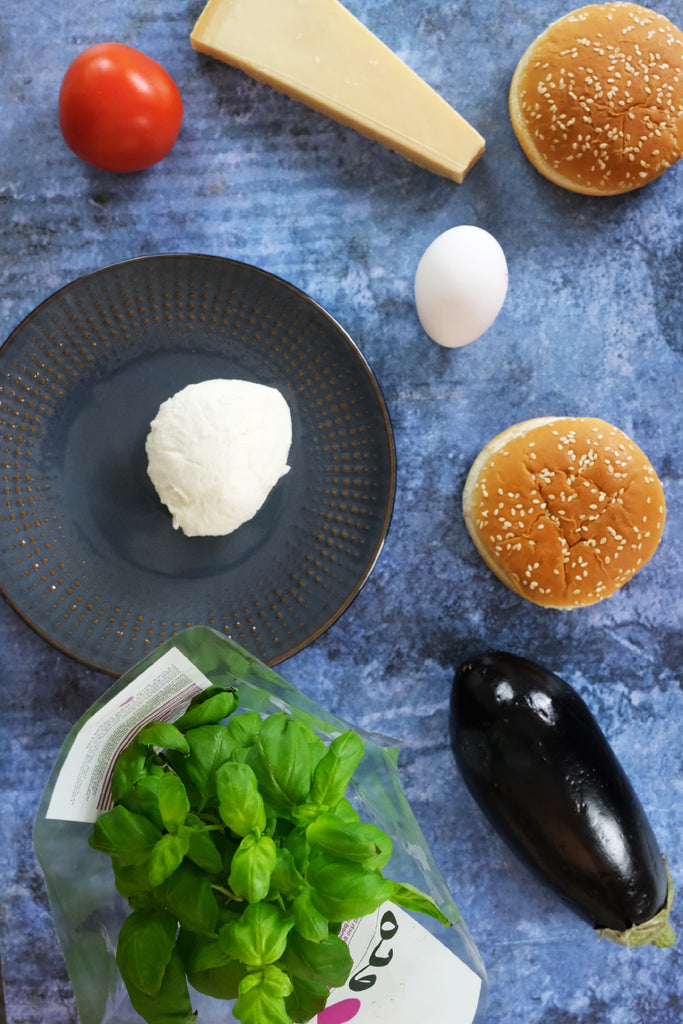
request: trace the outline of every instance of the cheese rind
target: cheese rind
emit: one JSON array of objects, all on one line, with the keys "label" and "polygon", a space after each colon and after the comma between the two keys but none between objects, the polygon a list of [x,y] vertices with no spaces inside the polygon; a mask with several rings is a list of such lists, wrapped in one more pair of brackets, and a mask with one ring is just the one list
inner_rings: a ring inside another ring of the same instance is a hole
[{"label": "cheese rind", "polygon": [[336,0],[209,0],[190,35],[193,48],[227,63],[392,150],[432,172],[460,182],[481,155],[485,145],[483,137],[435,91]]}]

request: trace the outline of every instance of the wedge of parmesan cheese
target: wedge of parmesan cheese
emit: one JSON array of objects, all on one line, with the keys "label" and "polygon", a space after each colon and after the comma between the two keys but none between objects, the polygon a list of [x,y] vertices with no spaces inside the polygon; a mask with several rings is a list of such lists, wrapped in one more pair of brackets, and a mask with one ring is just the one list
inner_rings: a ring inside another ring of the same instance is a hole
[{"label": "wedge of parmesan cheese", "polygon": [[484,150],[484,139],[464,118],[336,0],[209,0],[191,33],[192,48],[223,61],[379,143],[431,171],[460,183]]}]

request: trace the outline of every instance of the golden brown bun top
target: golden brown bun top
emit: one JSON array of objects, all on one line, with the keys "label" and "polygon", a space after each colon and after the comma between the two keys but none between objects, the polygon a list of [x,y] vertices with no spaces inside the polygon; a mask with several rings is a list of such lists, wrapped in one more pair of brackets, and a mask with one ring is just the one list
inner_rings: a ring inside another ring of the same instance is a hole
[{"label": "golden brown bun top", "polygon": [[463,497],[463,511],[470,534],[484,560],[506,585],[532,602],[552,608],[580,607],[600,601],[622,587],[652,556],[660,540],[665,522],[665,498],[658,476],[642,450],[619,429],[597,418],[563,418],[534,419],[507,429],[491,441],[475,460],[466,482]]},{"label": "golden brown bun top", "polygon": [[638,4],[617,2],[584,6],[552,23],[525,51],[513,76],[510,93],[510,115],[515,132],[528,158],[541,173],[562,187],[585,194],[606,195],[625,193],[652,181],[683,155],[683,33],[662,15]]}]

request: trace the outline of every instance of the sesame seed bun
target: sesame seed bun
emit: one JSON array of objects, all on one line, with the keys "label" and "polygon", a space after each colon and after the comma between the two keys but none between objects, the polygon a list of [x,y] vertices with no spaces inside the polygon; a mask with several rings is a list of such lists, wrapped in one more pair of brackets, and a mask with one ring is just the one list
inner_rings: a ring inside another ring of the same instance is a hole
[{"label": "sesame seed bun", "polygon": [[529,161],[548,179],[569,191],[596,196],[616,195],[636,189],[655,179],[683,155],[683,33],[664,16],[638,4],[617,2],[584,6],[553,22],[525,51],[514,73],[509,94],[509,110],[514,131]]},{"label": "sesame seed bun", "polygon": [[486,445],[473,463],[463,490],[463,513],[469,534],[486,564],[507,587],[535,604],[559,610],[588,606],[614,594],[652,557],[661,539],[665,518],[665,498],[658,476],[641,449],[619,429],[597,418],[535,418],[508,428]]}]

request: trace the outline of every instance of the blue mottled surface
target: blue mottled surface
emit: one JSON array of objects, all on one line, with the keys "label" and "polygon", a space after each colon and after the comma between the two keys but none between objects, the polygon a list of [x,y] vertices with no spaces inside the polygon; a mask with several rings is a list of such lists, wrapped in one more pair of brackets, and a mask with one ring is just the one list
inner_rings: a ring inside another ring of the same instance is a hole
[{"label": "blue mottled surface", "polygon": [[[0,116],[0,334],[3,338],[45,297],[82,273],[135,255],[167,251],[203,252],[247,260],[287,279],[324,305],[355,339],[378,376],[393,420],[398,458],[398,494],[391,530],[374,573],[347,613],[317,642],[279,667],[280,673],[344,719],[404,739],[400,767],[407,794],[488,967],[490,986],[488,1024],[679,1024],[683,1016],[683,973],[680,949],[627,951],[596,940],[593,931],[529,877],[484,822],[458,777],[448,744],[447,711],[453,668],[467,655],[492,643],[545,663],[579,689],[594,711],[640,793],[675,877],[683,880],[683,698],[681,667],[683,252],[683,163],[637,194],[595,200],[563,192],[545,181],[526,162],[508,122],[507,89],[516,62],[532,37],[569,8],[557,0],[448,0],[349,0],[349,7],[464,114],[487,138],[487,152],[460,187],[436,177],[227,67],[193,53],[187,36],[202,7],[200,0],[44,3],[4,5],[0,18],[3,82]],[[460,494],[468,466],[486,441],[513,422],[548,414],[594,414],[621,427],[643,447],[660,474],[668,500],[667,532],[655,557],[622,592],[598,606],[568,613],[539,610],[502,588],[475,554],[459,512]],[[77,1016],[31,844],[31,827],[40,793],[59,747],[72,724],[110,682],[50,648],[3,603],[0,607],[2,882],[1,948],[8,1018],[13,1024],[75,1024]],[[125,177],[99,172],[77,161],[60,139],[55,102],[62,74],[81,48],[108,39],[129,43],[161,61],[178,82],[186,107],[181,137],[169,158],[146,173]],[[507,255],[511,288],[494,328],[465,350],[443,351],[423,335],[414,310],[411,281],[423,249],[440,232],[459,223],[477,224],[497,236]],[[683,24],[681,0],[662,0],[657,9]],[[683,933],[683,916],[675,907],[673,924]]]}]

